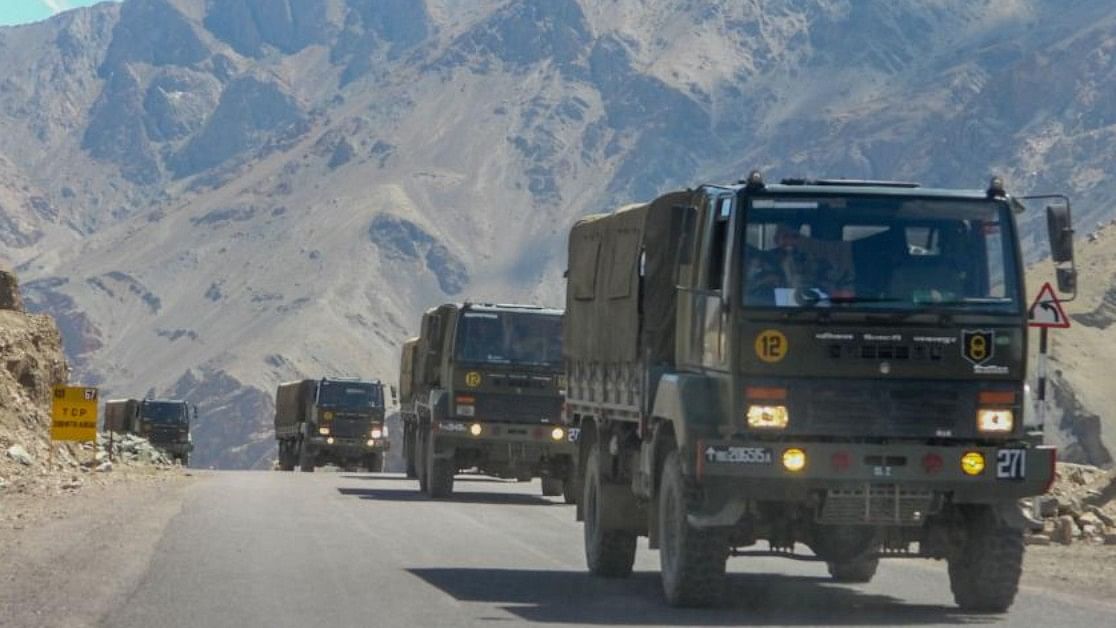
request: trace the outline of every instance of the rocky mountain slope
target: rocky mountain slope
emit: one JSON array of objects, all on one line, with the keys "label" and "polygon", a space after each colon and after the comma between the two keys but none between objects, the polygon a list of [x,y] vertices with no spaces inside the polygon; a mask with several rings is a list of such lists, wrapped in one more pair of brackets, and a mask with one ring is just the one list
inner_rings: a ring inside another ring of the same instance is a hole
[{"label": "rocky mountain slope", "polygon": [[1052,0],[884,2],[757,0],[738,3],[632,0],[131,0],[64,13],[43,23],[0,31],[0,255],[23,274],[30,307],[56,315],[76,374],[114,394],[166,393],[199,402],[203,418],[195,434],[197,464],[232,467],[265,466],[274,452],[269,430],[272,388],[279,380],[330,373],[394,378],[398,343],[414,330],[420,310],[447,299],[535,300],[560,304],[564,231],[582,213],[699,181],[734,179],[757,166],[773,177],[804,174],[920,180],[928,184],[982,186],[991,171],[1006,175],[1014,192],[1061,189],[1073,195],[1080,221],[1108,220],[1116,188],[1103,174],[1112,169],[1116,106],[1108,97],[1115,79],[1116,13],[1105,0],[1083,0],[1070,9]]}]

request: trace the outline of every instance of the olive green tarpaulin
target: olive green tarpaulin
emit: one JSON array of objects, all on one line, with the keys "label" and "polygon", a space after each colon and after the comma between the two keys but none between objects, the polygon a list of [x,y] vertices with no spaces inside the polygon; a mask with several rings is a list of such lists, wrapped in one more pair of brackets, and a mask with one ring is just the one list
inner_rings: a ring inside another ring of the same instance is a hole
[{"label": "olive green tarpaulin", "polygon": [[563,349],[569,359],[590,362],[631,362],[646,357],[654,364],[673,360],[676,268],[683,211],[692,201],[692,192],[676,192],[660,197],[649,204],[627,206],[611,214],[590,216],[578,222],[571,231],[569,242],[569,267]]}]

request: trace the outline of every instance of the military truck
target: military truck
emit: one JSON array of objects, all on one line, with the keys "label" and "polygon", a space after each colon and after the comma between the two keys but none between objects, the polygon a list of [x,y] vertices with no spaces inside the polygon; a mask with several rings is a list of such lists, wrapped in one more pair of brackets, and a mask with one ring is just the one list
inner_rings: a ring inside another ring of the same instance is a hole
[{"label": "military truck", "polygon": [[574,447],[560,423],[563,388],[561,369],[561,311],[526,305],[451,303],[428,310],[423,316],[420,336],[406,341],[402,353],[400,380],[401,415],[404,425],[404,455],[409,475],[418,476],[421,491],[435,498],[452,495],[456,471],[474,468],[490,475],[527,481],[541,476],[543,496],[564,495],[568,502],[573,500],[572,468]]},{"label": "military truck", "polygon": [[382,470],[384,457],[389,445],[385,416],[383,385],[379,380],[365,381],[346,378],[324,378],[294,381],[280,384],[276,392],[274,427],[278,444],[278,468],[283,471],[292,471],[296,464],[302,472],[313,472],[316,467],[332,464],[342,468],[363,468],[374,473]]},{"label": "military truck", "polygon": [[179,400],[143,399],[114,399],[105,401],[104,429],[109,432],[125,434],[135,434],[146,438],[152,445],[168,454],[172,459],[180,461],[183,466],[187,466],[193,446],[190,430],[190,421],[197,418],[197,409],[189,403]]},{"label": "military truck", "polygon": [[[1055,454],[1022,420],[1027,348],[1027,318],[1019,221],[1029,219],[1024,200],[1009,196],[998,179],[985,191],[926,189],[914,184],[839,180],[790,180],[768,185],[758,173],[735,185],[706,185],[578,221],[570,233],[564,345],[568,381],[566,419],[578,442],[578,505],[589,571],[603,577],[630,575],[639,535],[660,551],[662,589],[671,605],[702,606],[719,600],[729,555],[776,555],[825,561],[834,580],[852,582],[870,581],[882,556],[946,559],[955,602],[969,611],[1003,612],[1013,602],[1020,574],[1027,517],[1018,500],[1045,492],[1053,478]],[[1051,197],[1046,211],[1060,290],[1075,290],[1069,200]],[[751,547],[766,540],[768,551]]]}]

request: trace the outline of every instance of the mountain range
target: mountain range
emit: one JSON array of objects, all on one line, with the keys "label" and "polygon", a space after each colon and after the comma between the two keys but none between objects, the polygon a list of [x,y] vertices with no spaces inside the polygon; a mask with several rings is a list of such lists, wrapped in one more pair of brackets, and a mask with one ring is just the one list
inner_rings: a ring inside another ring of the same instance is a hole
[{"label": "mountain range", "polygon": [[[196,464],[230,468],[267,467],[275,454],[270,429],[274,385],[281,380],[330,374],[395,379],[399,343],[415,332],[421,310],[447,300],[562,302],[566,231],[578,216],[706,181],[730,182],[757,168],[771,178],[812,175],[921,181],[925,185],[977,188],[999,173],[1014,193],[1061,191],[1072,195],[1078,225],[1108,222],[1113,212],[1116,123],[1116,10],[1105,0],[1064,3],[1051,0],[863,2],[848,0],[673,0],[128,0],[66,12],[41,23],[0,29],[0,257],[20,274],[28,307],[55,315],[77,380],[102,387],[107,396],[170,395],[199,403],[202,417],[195,430]],[[1046,252],[1040,215],[1024,216],[1029,260]]]}]

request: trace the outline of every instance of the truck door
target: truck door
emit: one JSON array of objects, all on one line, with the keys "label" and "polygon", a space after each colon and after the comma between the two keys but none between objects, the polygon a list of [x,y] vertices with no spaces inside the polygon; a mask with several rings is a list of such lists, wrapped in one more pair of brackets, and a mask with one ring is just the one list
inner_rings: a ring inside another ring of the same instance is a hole
[{"label": "truck door", "polygon": [[696,287],[681,297],[690,299],[692,309],[689,322],[690,349],[689,364],[703,369],[728,370],[728,348],[726,339],[729,323],[729,286],[735,216],[733,196],[726,192],[708,196],[700,248],[698,252],[698,279]]}]

